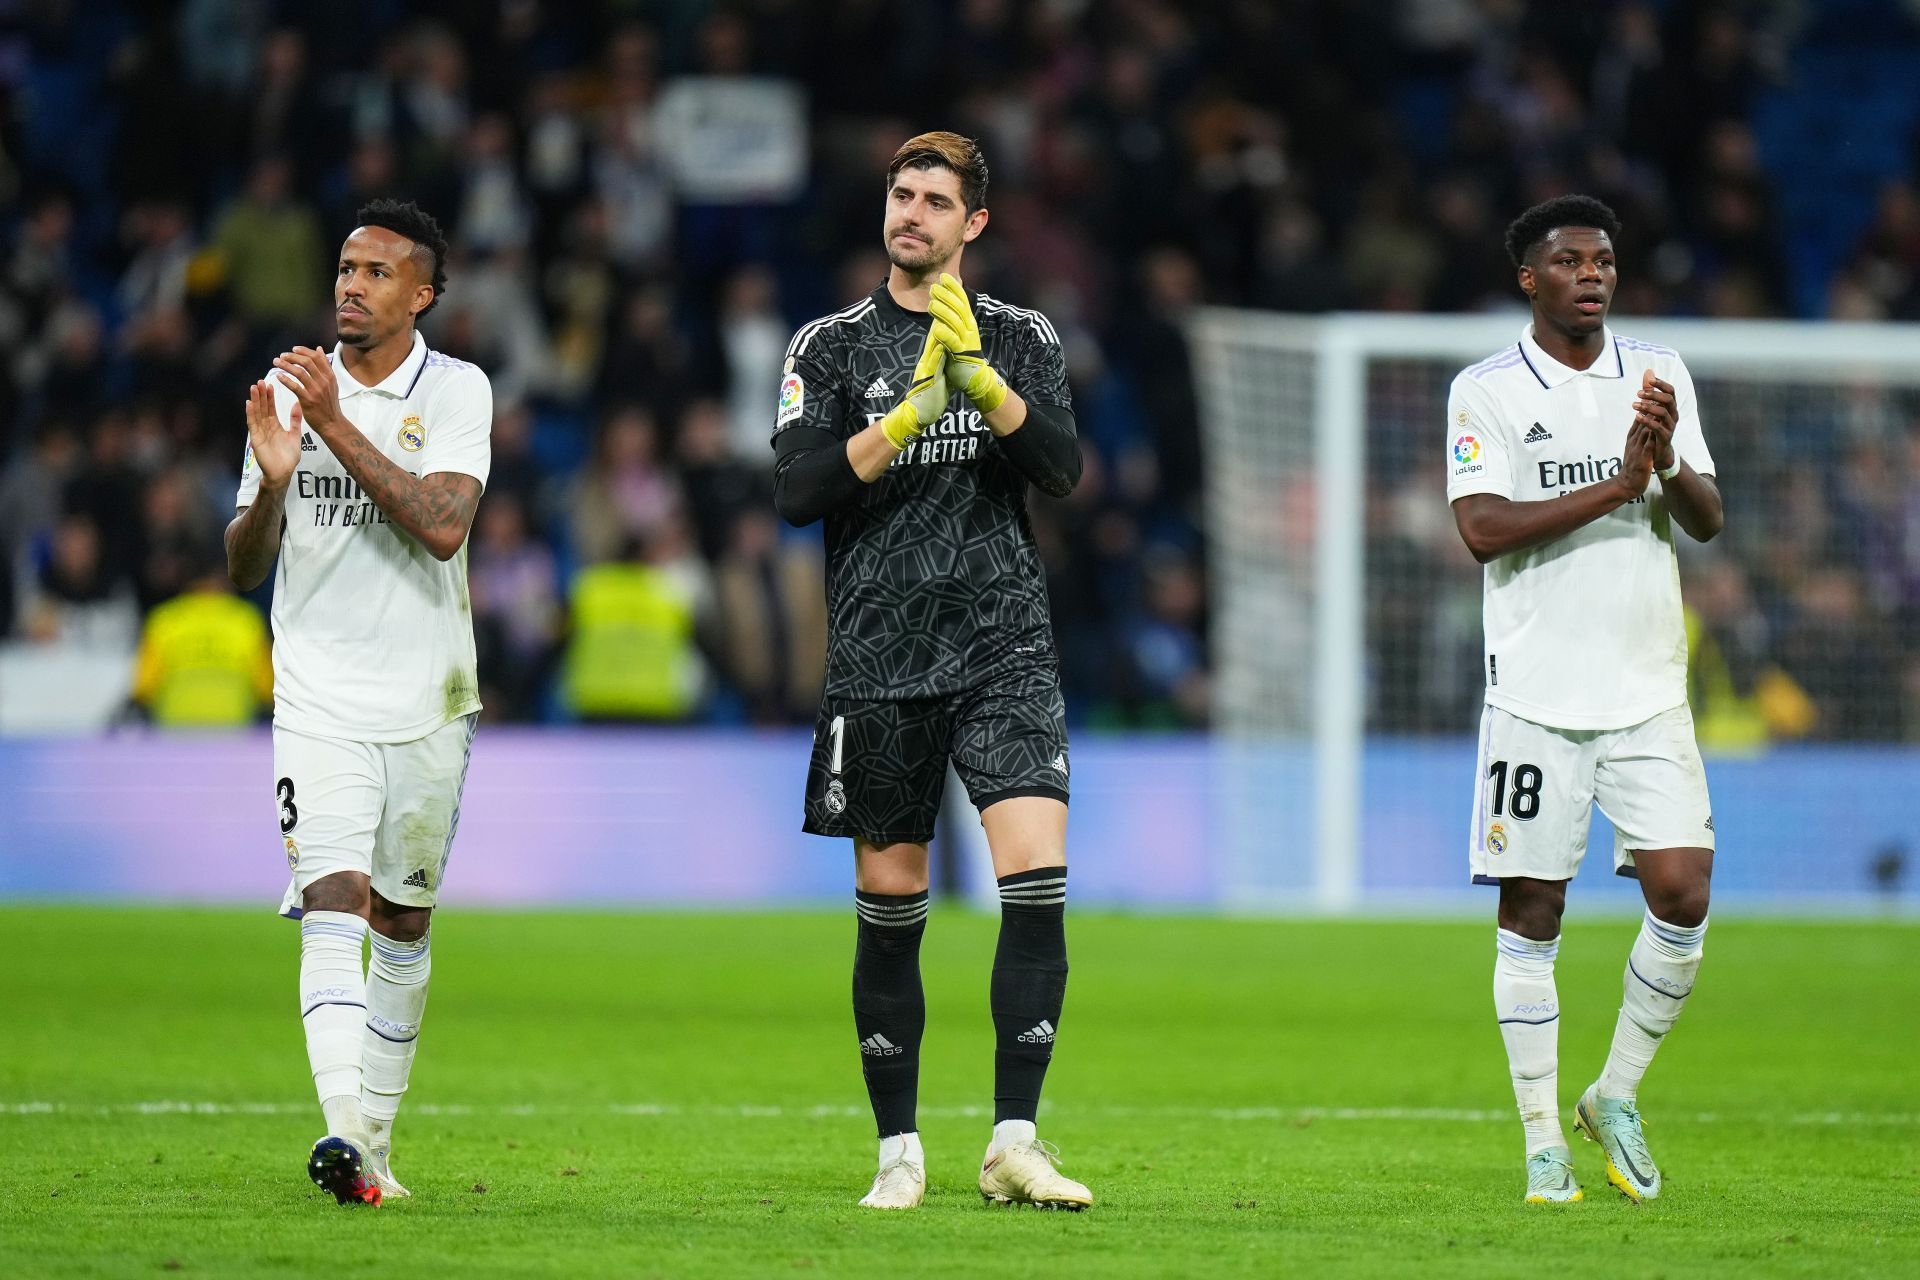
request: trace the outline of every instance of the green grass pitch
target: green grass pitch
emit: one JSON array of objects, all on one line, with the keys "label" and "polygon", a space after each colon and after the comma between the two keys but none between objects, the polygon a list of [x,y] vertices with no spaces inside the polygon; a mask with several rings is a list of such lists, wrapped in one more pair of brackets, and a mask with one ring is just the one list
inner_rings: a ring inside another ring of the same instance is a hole
[{"label": "green grass pitch", "polygon": [[[447,912],[436,928],[434,992],[394,1163],[415,1197],[375,1210],[336,1208],[304,1180],[306,1146],[320,1134],[294,1007],[297,930],[261,911],[12,907],[0,909],[0,1265],[7,1275],[1068,1276],[1334,1275],[1684,1277],[1920,1275],[1920,931],[1912,922],[1790,923],[1720,914],[1711,933],[1698,996],[1651,1072],[1641,1103],[1668,1180],[1663,1200],[1636,1208],[1606,1186],[1597,1148],[1573,1139],[1585,1204],[1524,1207],[1520,1138],[1490,1005],[1491,923],[1233,921],[1069,912],[1072,983],[1040,1128],[1097,1198],[1083,1216],[986,1207],[973,1187],[989,1124],[991,1035],[985,1000],[995,922],[959,909],[936,910],[923,957],[931,1013],[921,1094],[931,1191],[922,1211],[885,1216],[856,1209],[874,1156],[848,1005],[851,911],[759,915]],[[1577,919],[1560,956],[1564,1104],[1597,1073],[1611,1029],[1632,922]]]}]

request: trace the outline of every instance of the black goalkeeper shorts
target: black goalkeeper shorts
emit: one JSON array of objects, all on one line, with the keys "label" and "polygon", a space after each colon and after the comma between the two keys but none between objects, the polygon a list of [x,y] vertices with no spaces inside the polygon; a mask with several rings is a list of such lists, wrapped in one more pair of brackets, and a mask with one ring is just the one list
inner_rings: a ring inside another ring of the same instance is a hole
[{"label": "black goalkeeper shorts", "polygon": [[890,702],[825,696],[817,721],[806,789],[803,830],[817,835],[863,837],[877,844],[928,842],[932,837],[950,758],[977,809],[1016,796],[1041,795],[1067,802],[1069,778],[1063,697],[1056,668],[1014,670],[971,690],[938,698]]}]

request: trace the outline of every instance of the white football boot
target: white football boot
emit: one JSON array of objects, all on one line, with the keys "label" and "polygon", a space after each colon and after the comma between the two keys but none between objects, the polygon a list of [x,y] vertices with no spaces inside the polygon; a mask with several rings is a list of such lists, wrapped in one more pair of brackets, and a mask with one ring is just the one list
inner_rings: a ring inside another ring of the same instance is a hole
[{"label": "white football boot", "polygon": [[877,1209],[909,1209],[919,1207],[924,1199],[926,1182],[924,1153],[916,1132],[882,1139],[880,1145],[879,1168],[869,1192],[858,1202],[861,1207]]},{"label": "white football boot", "polygon": [[1046,1208],[1080,1211],[1090,1207],[1093,1198],[1087,1187],[1065,1176],[1058,1170],[1058,1149],[1036,1138],[1002,1147],[998,1152],[989,1147],[980,1173],[979,1188],[985,1201],[1002,1204],[1029,1204]]},{"label": "white football boot", "polygon": [[365,1165],[365,1170],[379,1188],[384,1197],[409,1197],[411,1192],[394,1178],[390,1170],[391,1144],[391,1124],[373,1124]]}]

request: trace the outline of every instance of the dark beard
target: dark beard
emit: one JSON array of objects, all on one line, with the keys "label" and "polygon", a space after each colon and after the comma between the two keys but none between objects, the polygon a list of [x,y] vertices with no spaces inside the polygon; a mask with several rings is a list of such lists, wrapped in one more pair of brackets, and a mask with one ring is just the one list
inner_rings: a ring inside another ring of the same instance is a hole
[{"label": "dark beard", "polygon": [[910,273],[924,273],[945,259],[939,252],[930,244],[917,261],[904,257],[893,241],[889,240],[886,245],[886,255],[893,266]]}]

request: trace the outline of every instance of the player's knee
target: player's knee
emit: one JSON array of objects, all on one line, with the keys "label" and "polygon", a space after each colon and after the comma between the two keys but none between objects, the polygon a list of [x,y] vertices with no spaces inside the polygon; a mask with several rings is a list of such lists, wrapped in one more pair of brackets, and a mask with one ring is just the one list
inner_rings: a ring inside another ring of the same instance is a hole
[{"label": "player's knee", "polygon": [[364,918],[369,915],[370,903],[369,899],[370,889],[367,877],[354,872],[338,872],[317,879],[303,890],[302,904],[305,911],[329,911],[355,914]]},{"label": "player's knee", "polygon": [[426,935],[430,926],[431,908],[412,907],[393,903],[383,898],[375,891],[372,895],[371,925],[383,937],[399,942],[415,942]]},{"label": "player's knee", "polygon": [[911,895],[927,890],[931,884],[927,848],[923,845],[904,843],[885,845],[856,840],[856,888],[863,892],[888,895]]},{"label": "player's knee", "polygon": [[1658,893],[1650,894],[1649,908],[1655,918],[1665,923],[1685,928],[1696,927],[1706,920],[1709,911],[1710,887],[1708,878],[1703,875],[1674,885],[1663,886]]},{"label": "player's knee", "polygon": [[1500,927],[1524,937],[1539,941],[1547,941],[1559,936],[1565,903],[1565,883],[1518,879],[1503,881],[1499,914]]}]

